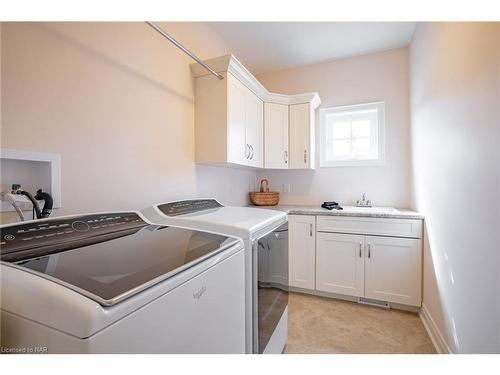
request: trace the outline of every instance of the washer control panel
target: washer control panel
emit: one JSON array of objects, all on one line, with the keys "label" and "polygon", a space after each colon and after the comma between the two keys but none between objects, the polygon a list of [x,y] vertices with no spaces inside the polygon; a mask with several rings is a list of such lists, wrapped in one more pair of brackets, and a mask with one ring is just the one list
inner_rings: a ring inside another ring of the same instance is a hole
[{"label": "washer control panel", "polygon": [[30,249],[58,245],[63,243],[74,242],[88,238],[106,235],[112,233],[139,228],[148,225],[137,213],[131,212],[121,212],[119,213],[110,213],[85,215],[68,218],[54,218],[46,220],[28,222],[0,228],[0,247],[1,259],[5,260],[9,254]]},{"label": "washer control panel", "polygon": [[158,209],[167,216],[176,216],[193,213],[200,211],[222,207],[223,207],[217,200],[213,199],[199,199],[195,200],[190,200],[180,201],[162,204],[158,205]]}]

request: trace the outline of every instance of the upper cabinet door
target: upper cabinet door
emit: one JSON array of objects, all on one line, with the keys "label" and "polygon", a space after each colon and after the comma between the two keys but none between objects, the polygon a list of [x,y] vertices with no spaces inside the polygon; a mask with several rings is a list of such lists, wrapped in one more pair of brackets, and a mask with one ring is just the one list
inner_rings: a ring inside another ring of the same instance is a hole
[{"label": "upper cabinet door", "polygon": [[421,279],[422,249],[421,240],[417,239],[371,236],[366,236],[365,279],[365,297],[370,298],[408,305],[420,306],[421,302]]},{"label": "upper cabinet door", "polygon": [[249,164],[250,149],[246,141],[246,110],[248,90],[244,85],[231,75],[227,74],[227,111],[228,115],[227,134],[228,139],[227,146],[228,162],[238,164]]},{"label": "upper cabinet door", "polygon": [[288,137],[289,135],[289,112],[288,105],[269,103],[264,103],[264,140],[265,148],[264,153],[265,159],[264,168],[283,169],[287,169],[289,162]]},{"label": "upper cabinet door", "polygon": [[247,161],[247,165],[262,168],[263,166],[263,102],[251,91],[247,88],[246,103],[245,130],[245,137],[247,146],[249,149],[249,155]]},{"label": "upper cabinet door", "polygon": [[314,168],[314,149],[312,140],[314,139],[314,116],[309,103],[303,104],[291,105],[289,106],[290,136],[289,135],[290,144],[289,148],[290,154],[290,163],[289,168],[296,169],[303,169]]}]

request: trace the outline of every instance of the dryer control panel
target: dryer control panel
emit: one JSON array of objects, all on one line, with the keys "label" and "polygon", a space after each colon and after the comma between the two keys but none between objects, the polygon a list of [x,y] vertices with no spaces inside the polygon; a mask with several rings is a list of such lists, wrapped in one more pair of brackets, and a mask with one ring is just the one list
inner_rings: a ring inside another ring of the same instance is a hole
[{"label": "dryer control panel", "polygon": [[210,209],[218,208],[223,207],[217,200],[213,199],[195,199],[193,200],[188,200],[172,202],[158,205],[158,209],[167,216],[176,216],[188,214]]},{"label": "dryer control panel", "polygon": [[148,224],[135,212],[121,212],[119,213],[109,213],[75,216],[68,218],[54,218],[46,220],[32,221],[0,228],[0,260],[6,261],[40,255],[40,253],[49,253],[69,248],[81,246],[98,241],[117,237],[117,233],[124,233],[124,235],[135,232]]}]

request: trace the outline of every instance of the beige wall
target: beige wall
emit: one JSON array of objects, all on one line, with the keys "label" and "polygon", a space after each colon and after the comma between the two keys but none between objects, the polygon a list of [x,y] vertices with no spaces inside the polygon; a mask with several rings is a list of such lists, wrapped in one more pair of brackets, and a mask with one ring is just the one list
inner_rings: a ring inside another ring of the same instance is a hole
[{"label": "beige wall", "polygon": [[[277,171],[260,173],[259,176],[269,178],[272,188],[282,190],[282,184],[291,184],[291,193],[282,194],[282,203],[293,204],[319,204],[324,201],[334,200],[346,204],[353,204],[364,192],[377,205],[407,207],[410,201],[409,158],[409,90],[408,49],[402,48],[384,52],[339,60],[271,73],[259,75],[258,79],[271,91],[289,94],[318,91],[322,101],[321,108],[379,101],[386,101],[386,165],[376,167],[353,167],[317,168],[315,172],[307,171]],[[316,159],[319,167],[319,151],[317,146]]]},{"label": "beige wall", "polygon": [[426,242],[424,248],[424,304],[451,350],[458,353],[500,352],[500,235],[500,131],[500,24],[454,23],[423,23],[418,26],[411,45],[411,104],[412,116],[411,133],[415,207],[426,216]]},{"label": "beige wall", "polygon": [[[248,188],[254,185],[255,173],[224,168],[194,166],[194,84],[189,69],[190,59],[144,23],[4,23],[2,27],[2,49],[1,146],[7,148],[60,153],[62,162],[62,207],[56,215],[94,211],[133,209],[140,209],[155,202],[197,196],[219,197],[224,204],[245,204]],[[169,23],[162,26],[204,59],[228,53],[227,47],[206,25]],[[3,216],[4,221],[12,220],[15,216],[11,214]]]}]

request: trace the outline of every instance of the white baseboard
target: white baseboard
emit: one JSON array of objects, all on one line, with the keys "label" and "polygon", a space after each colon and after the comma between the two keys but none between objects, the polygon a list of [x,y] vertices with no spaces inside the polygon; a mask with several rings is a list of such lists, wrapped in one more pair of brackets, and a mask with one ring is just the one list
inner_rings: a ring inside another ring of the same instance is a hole
[{"label": "white baseboard", "polygon": [[419,315],[436,349],[439,354],[451,354],[453,353],[447,344],[446,341],[429,313],[429,312],[423,303]]}]

